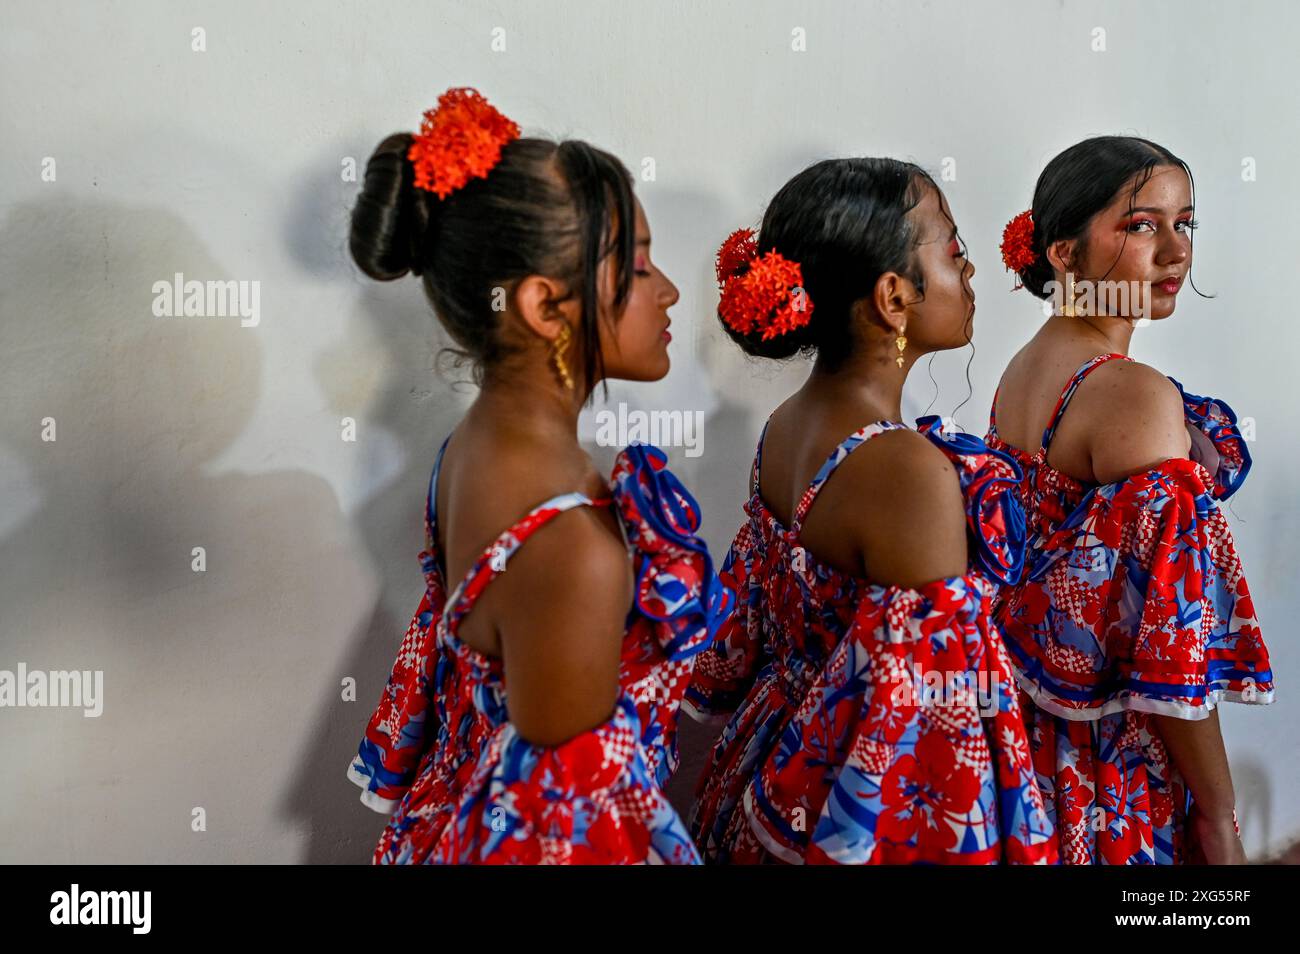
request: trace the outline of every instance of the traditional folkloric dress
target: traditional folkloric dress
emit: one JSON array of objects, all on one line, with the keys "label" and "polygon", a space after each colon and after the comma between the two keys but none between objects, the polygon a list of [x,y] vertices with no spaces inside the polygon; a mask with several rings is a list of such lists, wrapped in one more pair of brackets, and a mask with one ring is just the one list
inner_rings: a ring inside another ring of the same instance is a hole
[{"label": "traditional folkloric dress", "polygon": [[720,863],[1054,863],[1056,841],[1032,772],[1024,724],[1009,658],[991,619],[992,596],[1002,584],[1018,580],[1023,558],[1024,518],[1016,493],[1021,471],[1009,457],[990,451],[977,436],[943,430],[936,416],[919,419],[918,430],[947,456],[960,476],[972,546],[967,573],[914,587],[889,586],[854,577],[820,561],[800,545],[800,531],[810,507],[838,464],[874,436],[906,425],[886,420],[869,424],[841,442],[801,497],[788,530],[772,515],[759,494],[762,437],[753,469],[746,520],[733,543],[720,575],[738,597],[714,644],[702,655],[684,708],[696,718],[729,717],[699,785],[690,827],[706,861]]},{"label": "traditional folkloric dress", "polygon": [[[698,854],[662,788],[677,765],[676,718],[697,655],[709,645],[732,597],[720,584],[698,530],[700,515],[697,503],[665,465],[667,457],[654,446],[634,444],[619,453],[612,473],[610,497],[594,500],[580,493],[562,494],[543,503],[498,537],[448,596],[443,559],[437,548],[436,486],[445,440],[431,476],[425,514],[426,548],[419,554],[427,591],[412,620],[348,776],[363,788],[361,802],[391,816],[375,850],[373,863],[699,863]],[[619,700],[609,720],[556,746],[532,745],[510,723],[502,660],[478,652],[457,637],[458,625],[531,534],[564,510],[581,506],[614,506],[635,568],[636,588],[623,636]]]},{"label": "traditional folkloric dress", "polygon": [[1002,592],[994,608],[1021,685],[1036,774],[1059,837],[1063,864],[1177,864],[1186,861],[1184,830],[1192,798],[1155,729],[1152,714],[1193,720],[1205,718],[1219,702],[1269,703],[1274,695],[1269,659],[1231,532],[1219,505],[1242,485],[1251,459],[1232,410],[1222,401],[1188,394],[1178,382],[1196,459],[1170,458],[1144,472],[1104,485],[1084,484],[1047,465],[1047,447],[1072,396],[1085,377],[1104,362],[1128,356],[1111,353],[1088,360],[1070,378],[1053,411],[1038,451],[1032,456],[1001,441],[992,412],[987,444],[1016,458],[1023,468],[1021,494],[1027,517],[1026,573],[1020,585]]}]

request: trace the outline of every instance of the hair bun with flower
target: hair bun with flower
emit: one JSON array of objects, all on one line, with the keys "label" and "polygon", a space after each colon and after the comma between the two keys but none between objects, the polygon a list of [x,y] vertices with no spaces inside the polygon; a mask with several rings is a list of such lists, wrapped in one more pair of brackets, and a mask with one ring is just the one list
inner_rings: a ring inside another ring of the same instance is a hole
[{"label": "hair bun with flower", "polygon": [[[1001,247],[1002,258],[1005,266],[1010,271],[1018,273],[1034,264],[1038,257],[1033,248],[1035,227],[1032,216],[1032,210],[1027,210],[1013,217],[1004,229]],[[1013,290],[1024,287],[1018,280]]]},{"label": "hair bun with flower", "polygon": [[414,167],[416,186],[435,193],[442,199],[474,178],[484,178],[499,160],[503,146],[520,136],[519,126],[496,109],[474,88],[462,87],[449,89],[439,97],[436,108],[425,111],[419,133],[415,134],[407,155]]},{"label": "hair bun with flower", "polygon": [[716,274],[722,294],[718,309],[720,317],[729,328],[742,335],[760,332],[761,340],[766,341],[804,326],[812,319],[813,303],[804,289],[800,264],[786,258],[774,249],[758,256],[756,237],[751,229],[743,228],[735,231],[723,242],[716,256]]}]

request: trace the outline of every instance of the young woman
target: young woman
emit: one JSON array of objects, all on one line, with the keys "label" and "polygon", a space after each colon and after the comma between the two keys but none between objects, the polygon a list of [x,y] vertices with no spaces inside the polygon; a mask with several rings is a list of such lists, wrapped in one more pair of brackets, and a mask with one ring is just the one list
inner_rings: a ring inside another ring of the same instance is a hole
[{"label": "young woman", "polygon": [[1038,178],[1032,209],[1011,221],[1004,236],[1003,258],[1032,295],[1055,299],[1054,313],[1010,362],[995,395],[987,442],[1021,463],[1030,555],[1023,583],[1004,593],[996,608],[1023,689],[1036,771],[1060,837],[1062,862],[1116,864],[1245,861],[1235,821],[1234,798],[1216,707],[1222,701],[1266,703],[1272,700],[1272,673],[1240,561],[1219,503],[1239,488],[1251,464],[1247,445],[1226,402],[1187,393],[1177,381],[1127,356],[1137,318],[1169,318],[1192,266],[1193,184],[1187,165],[1162,146],[1134,137],[1099,137],[1080,142],[1055,157]]},{"label": "young woman", "polygon": [[699,858],[662,788],[677,761],[675,719],[695,656],[711,639],[727,601],[697,530],[699,508],[651,445],[633,445],[620,452],[608,482],[595,469],[575,437],[579,410],[602,378],[654,380],[668,372],[668,312],[679,292],[650,259],[650,233],[626,169],[616,158],[583,142],[519,138],[518,127],[471,90],[455,88],[427,113],[420,135],[391,135],[372,154],[353,216],[350,249],[361,270],[378,281],[419,274],[439,321],[474,363],[481,390],[462,421],[442,444],[429,482],[421,563],[427,586],[348,776],[363,787],[362,802],[391,816],[374,853],[375,863],[697,863]]},{"label": "young woman", "polygon": [[803,352],[817,358],[805,384],[772,413],[759,439],[744,522],[726,558],[722,578],[736,590],[737,606],[698,665],[686,708],[698,718],[732,711],[699,785],[691,830],[708,862],[932,863],[1051,862],[1055,843],[1033,775],[1008,657],[989,617],[995,587],[1018,578],[1023,556],[1024,519],[1014,494],[1020,472],[1010,459],[988,450],[977,437],[943,430],[933,415],[912,429],[900,422],[902,383],[919,355],[970,343],[974,301],[969,284],[973,272],[940,188],[917,166],[889,159],[858,158],[822,161],[794,177],[769,204],[757,240],[742,230],[719,253],[720,317],[728,334],[749,354],[778,360]]}]

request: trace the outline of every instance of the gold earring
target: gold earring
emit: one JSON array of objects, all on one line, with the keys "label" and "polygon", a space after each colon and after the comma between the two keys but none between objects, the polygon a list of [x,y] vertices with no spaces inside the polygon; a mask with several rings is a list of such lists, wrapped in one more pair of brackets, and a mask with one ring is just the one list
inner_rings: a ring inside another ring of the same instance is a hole
[{"label": "gold earring", "polygon": [[570,371],[564,359],[564,355],[569,346],[571,335],[570,329],[567,323],[562,322],[557,336],[552,345],[552,356],[557,370],[566,389],[574,390],[574,383]]},{"label": "gold earring", "polygon": [[1068,288],[1066,301],[1062,308],[1061,315],[1067,317],[1074,317],[1076,313],[1074,305],[1075,295],[1073,274],[1067,271]]},{"label": "gold earring", "polygon": [[896,337],[895,343],[898,353],[895,360],[898,367],[902,369],[904,362],[903,353],[906,347],[907,339],[903,333],[905,326]]}]

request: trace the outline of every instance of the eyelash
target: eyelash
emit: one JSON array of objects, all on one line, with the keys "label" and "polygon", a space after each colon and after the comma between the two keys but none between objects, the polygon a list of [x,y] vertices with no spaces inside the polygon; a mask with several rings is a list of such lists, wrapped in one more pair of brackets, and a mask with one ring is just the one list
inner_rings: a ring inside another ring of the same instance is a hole
[{"label": "eyelash", "polygon": [[[1193,218],[1188,220],[1181,220],[1175,223],[1175,228],[1179,225],[1187,226],[1185,231],[1189,232],[1199,227],[1199,222]],[[1129,222],[1128,231],[1133,232],[1139,231],[1134,226],[1145,225],[1152,225],[1154,228],[1154,221],[1147,219],[1142,219]]]}]

